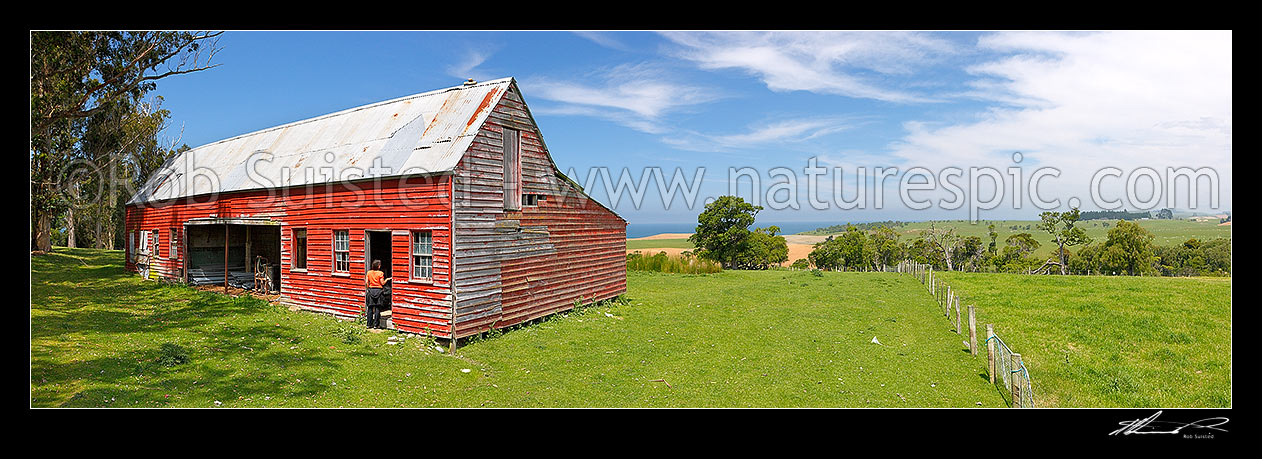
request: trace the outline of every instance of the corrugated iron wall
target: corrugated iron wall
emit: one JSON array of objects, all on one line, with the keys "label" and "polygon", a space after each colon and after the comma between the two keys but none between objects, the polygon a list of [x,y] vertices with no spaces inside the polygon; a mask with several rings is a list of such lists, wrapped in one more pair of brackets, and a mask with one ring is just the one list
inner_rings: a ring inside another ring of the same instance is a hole
[{"label": "corrugated iron wall", "polygon": [[[451,302],[450,291],[450,175],[412,177],[402,184],[398,178],[383,180],[380,184],[364,183],[294,188],[285,192],[263,191],[226,194],[209,203],[179,203],[150,207],[128,206],[126,231],[161,230],[161,252],[151,268],[164,278],[181,280],[187,250],[181,246],[175,260],[165,260],[169,249],[168,228],[176,228],[182,236],[185,222],[197,218],[268,218],[280,223],[282,293],[285,300],[305,309],[329,313],[343,317],[354,317],[364,308],[365,230],[390,230],[394,278],[393,319],[398,329],[418,333],[427,331],[441,337],[450,337]],[[430,230],[433,236],[433,277],[431,282],[419,283],[408,280],[410,232],[414,230]],[[333,230],[348,230],[350,242],[350,269],[347,275],[333,274]],[[294,228],[306,228],[308,236],[307,271],[293,270],[293,232]],[[134,271],[138,268],[128,256],[127,269]]]},{"label": "corrugated iron wall", "polygon": [[[457,294],[456,337],[464,337],[495,327],[500,328],[572,308],[576,300],[585,303],[611,298],[625,292],[625,220],[584,195],[558,175],[521,97],[514,87],[501,98],[456,170],[456,244],[455,261]],[[503,132],[505,128],[520,130],[522,192],[547,196],[536,206],[523,206],[520,211],[504,211]]]}]

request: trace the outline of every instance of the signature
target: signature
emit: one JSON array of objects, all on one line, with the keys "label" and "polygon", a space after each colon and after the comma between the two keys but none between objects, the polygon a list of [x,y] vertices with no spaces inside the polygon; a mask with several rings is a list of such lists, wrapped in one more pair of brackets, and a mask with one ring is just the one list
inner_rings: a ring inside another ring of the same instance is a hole
[{"label": "signature", "polygon": [[[1154,434],[1179,434],[1182,430],[1187,428],[1204,429],[1226,432],[1226,430],[1217,427],[1229,422],[1227,417],[1212,417],[1188,423],[1155,420],[1163,413],[1158,411],[1152,415],[1146,418],[1118,422],[1122,427],[1110,433],[1109,435]],[[1172,430],[1156,430],[1160,428]]]}]

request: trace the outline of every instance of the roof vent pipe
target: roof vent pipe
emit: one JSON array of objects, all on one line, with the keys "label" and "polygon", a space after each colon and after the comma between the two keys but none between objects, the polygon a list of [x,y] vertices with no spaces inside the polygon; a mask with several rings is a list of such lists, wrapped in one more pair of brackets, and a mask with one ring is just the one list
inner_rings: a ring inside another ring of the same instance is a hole
[{"label": "roof vent pipe", "polygon": [[477,84],[477,83],[474,79],[470,78],[463,83],[464,86],[471,86]]}]

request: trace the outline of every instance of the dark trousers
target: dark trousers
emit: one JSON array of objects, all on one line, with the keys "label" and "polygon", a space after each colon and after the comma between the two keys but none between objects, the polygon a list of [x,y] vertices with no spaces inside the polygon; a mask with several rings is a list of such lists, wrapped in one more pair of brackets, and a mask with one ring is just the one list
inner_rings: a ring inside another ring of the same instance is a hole
[{"label": "dark trousers", "polygon": [[378,288],[368,288],[366,292],[366,316],[367,314],[366,324],[368,328],[381,328],[379,323],[381,314],[384,304],[382,297],[382,289]]}]

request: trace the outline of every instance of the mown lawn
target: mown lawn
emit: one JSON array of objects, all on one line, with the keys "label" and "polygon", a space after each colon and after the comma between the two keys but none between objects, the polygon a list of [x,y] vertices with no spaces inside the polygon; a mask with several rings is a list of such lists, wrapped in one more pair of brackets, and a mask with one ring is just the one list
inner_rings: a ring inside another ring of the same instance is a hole
[{"label": "mown lawn", "polygon": [[179,286],[163,286],[122,272],[122,252],[61,249],[31,258],[31,405],[37,407],[389,407],[1000,407],[1006,402],[985,380],[984,361],[964,353],[958,336],[945,327],[931,300],[909,276],[889,273],[732,272],[709,275],[628,274],[628,294],[620,301],[590,307],[475,341],[458,349],[455,358],[435,349],[433,342],[409,334],[401,344],[388,344],[389,333],[364,333],[361,326],[323,315],[291,311],[250,298],[233,298]]},{"label": "mown lawn", "polygon": [[977,305],[979,335],[984,335],[984,323],[994,323],[998,335],[1021,355],[1032,379],[1038,406],[1063,407],[1232,407],[1231,279],[1103,276],[1035,276],[1012,274],[940,273],[940,278],[965,295],[960,305]]}]

